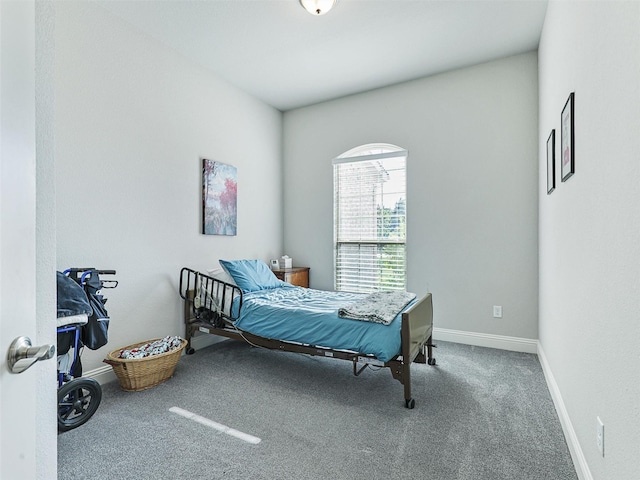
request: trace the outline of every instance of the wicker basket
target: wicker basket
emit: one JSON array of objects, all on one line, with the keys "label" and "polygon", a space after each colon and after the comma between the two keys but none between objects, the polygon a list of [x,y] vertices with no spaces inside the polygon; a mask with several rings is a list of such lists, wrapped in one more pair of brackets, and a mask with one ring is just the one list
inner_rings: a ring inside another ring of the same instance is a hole
[{"label": "wicker basket", "polygon": [[127,359],[119,358],[119,353],[124,349],[131,349],[159,339],[155,339],[134,344],[114,350],[108,354],[104,362],[112,366],[123,390],[128,391],[139,391],[147,389],[157,385],[169,379],[173,374],[181,355],[182,351],[187,346],[187,341],[183,339],[181,346],[173,350],[163,353],[142,358],[132,359]]}]

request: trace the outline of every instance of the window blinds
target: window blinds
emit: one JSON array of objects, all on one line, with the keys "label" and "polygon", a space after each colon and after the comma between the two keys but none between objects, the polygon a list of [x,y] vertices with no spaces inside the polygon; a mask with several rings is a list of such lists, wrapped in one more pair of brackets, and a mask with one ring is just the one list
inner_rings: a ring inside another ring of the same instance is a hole
[{"label": "window blinds", "polygon": [[406,290],[406,150],[384,153],[345,158],[334,159],[334,227],[335,249],[335,290],[358,292],[370,292],[378,290]]}]

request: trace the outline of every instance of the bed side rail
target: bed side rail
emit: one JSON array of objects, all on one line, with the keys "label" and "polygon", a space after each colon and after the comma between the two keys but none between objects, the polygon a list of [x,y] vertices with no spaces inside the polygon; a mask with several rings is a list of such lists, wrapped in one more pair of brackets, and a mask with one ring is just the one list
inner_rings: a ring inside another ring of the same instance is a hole
[{"label": "bed side rail", "polygon": [[225,322],[234,322],[238,318],[242,303],[242,292],[239,287],[186,267],[181,269],[179,291],[181,298],[191,305],[191,311],[196,320],[206,320],[218,326],[222,326]]}]

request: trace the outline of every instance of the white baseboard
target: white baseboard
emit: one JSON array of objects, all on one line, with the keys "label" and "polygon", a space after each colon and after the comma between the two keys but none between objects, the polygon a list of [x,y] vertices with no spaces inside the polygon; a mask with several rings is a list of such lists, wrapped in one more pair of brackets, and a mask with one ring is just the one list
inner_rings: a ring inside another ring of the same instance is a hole
[{"label": "white baseboard", "polygon": [[83,372],[83,377],[92,378],[96,380],[102,385],[108,383],[112,381],[117,380],[117,378],[111,366],[105,365],[89,371]]},{"label": "white baseboard", "polygon": [[560,392],[541,345],[538,343],[538,357],[542,367],[550,393],[560,420],[561,424],[574,465],[577,475],[580,480],[593,480],[593,478],[569,416]]},{"label": "white baseboard", "polygon": [[434,340],[439,340],[470,345],[527,353],[537,353],[538,347],[538,341],[534,339],[530,339],[490,334],[453,330],[435,327],[434,326],[433,333]]}]

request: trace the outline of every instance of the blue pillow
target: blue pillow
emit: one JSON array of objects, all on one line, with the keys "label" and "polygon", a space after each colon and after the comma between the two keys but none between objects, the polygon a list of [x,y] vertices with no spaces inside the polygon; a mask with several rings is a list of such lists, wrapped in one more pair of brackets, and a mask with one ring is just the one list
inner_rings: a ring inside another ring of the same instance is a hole
[{"label": "blue pillow", "polygon": [[233,261],[219,260],[220,265],[229,273],[239,288],[244,292],[248,292],[279,287],[286,283],[278,279],[263,260],[235,260]]}]

